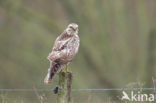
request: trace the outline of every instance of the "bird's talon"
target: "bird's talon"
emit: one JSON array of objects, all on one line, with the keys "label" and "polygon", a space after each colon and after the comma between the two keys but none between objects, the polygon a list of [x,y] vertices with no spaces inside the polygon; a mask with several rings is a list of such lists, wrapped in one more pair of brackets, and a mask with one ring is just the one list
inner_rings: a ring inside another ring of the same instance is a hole
[{"label": "bird's talon", "polygon": [[71,74],[73,72],[67,71],[67,73]]}]

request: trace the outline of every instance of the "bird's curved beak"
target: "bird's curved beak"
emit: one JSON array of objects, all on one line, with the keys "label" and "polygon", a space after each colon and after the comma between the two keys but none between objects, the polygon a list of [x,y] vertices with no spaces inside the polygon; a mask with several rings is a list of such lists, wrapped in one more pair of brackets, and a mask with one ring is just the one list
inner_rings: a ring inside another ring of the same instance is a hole
[{"label": "bird's curved beak", "polygon": [[76,31],[78,27],[72,27],[73,30]]}]

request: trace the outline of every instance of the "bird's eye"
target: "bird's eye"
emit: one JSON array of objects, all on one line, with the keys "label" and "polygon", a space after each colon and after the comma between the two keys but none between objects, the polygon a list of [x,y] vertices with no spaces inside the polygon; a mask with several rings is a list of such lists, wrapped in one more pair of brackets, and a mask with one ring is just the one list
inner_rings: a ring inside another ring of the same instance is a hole
[{"label": "bird's eye", "polygon": [[71,26],[68,28],[72,28],[72,26]]}]

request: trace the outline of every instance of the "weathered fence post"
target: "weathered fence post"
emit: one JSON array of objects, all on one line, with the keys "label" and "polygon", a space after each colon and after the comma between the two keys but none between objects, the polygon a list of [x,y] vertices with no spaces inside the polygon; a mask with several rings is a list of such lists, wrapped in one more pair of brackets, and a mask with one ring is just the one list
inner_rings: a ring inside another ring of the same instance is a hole
[{"label": "weathered fence post", "polygon": [[59,89],[58,90],[57,103],[70,103],[71,93],[72,78],[72,73],[68,72],[61,71],[59,74],[59,80],[58,85]]}]

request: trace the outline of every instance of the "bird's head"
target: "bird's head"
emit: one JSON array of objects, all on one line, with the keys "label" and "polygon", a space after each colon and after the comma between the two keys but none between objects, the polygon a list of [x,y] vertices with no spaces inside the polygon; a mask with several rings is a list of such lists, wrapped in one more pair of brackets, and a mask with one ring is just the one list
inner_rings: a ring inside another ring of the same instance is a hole
[{"label": "bird's head", "polygon": [[72,24],[69,24],[66,30],[66,31],[68,35],[72,35],[77,34],[78,30],[78,25],[74,23],[70,23]]}]

